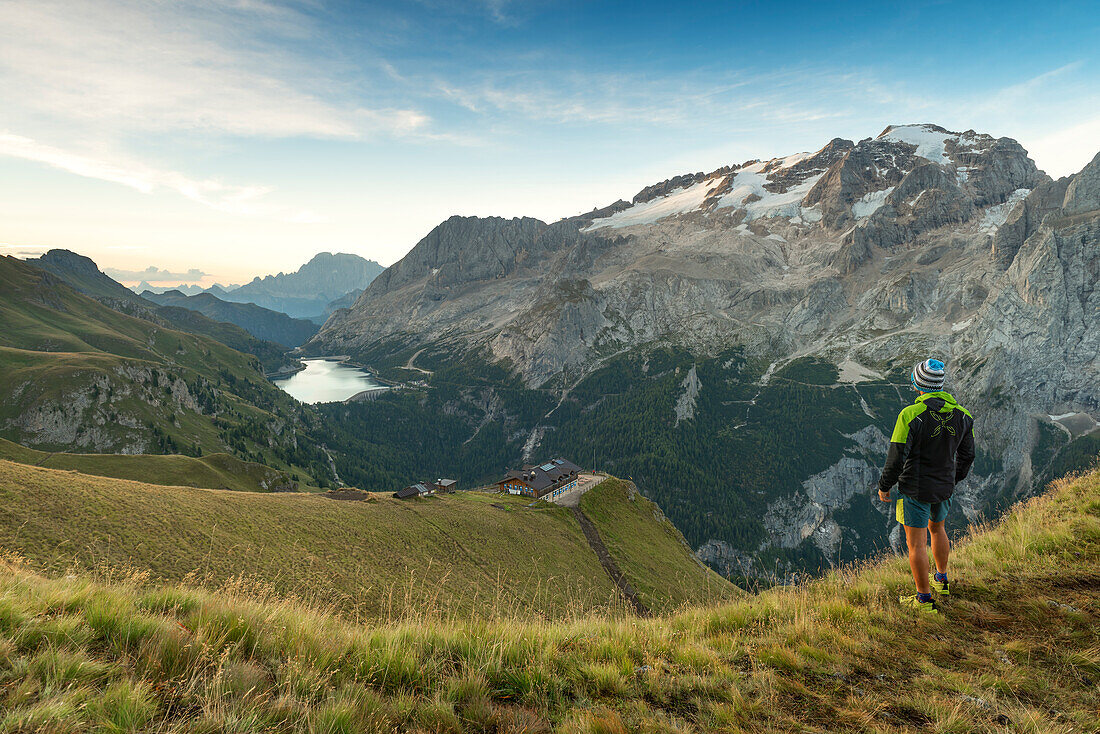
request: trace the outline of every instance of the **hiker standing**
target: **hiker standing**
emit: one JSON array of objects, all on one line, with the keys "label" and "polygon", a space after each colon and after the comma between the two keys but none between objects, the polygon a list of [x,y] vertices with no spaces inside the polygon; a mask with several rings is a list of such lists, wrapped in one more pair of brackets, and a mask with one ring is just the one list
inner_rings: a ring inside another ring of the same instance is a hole
[{"label": "hiker standing", "polygon": [[[947,575],[949,543],[945,525],[955,485],[967,476],[975,457],[972,415],[958,404],[953,396],[944,390],[945,366],[939,359],[928,359],[914,366],[910,381],[919,394],[914,403],[904,408],[899,415],[891,439],[887,459],[878,484],[879,499],[884,502],[890,502],[890,490],[896,482],[900,491],[896,506],[896,519],[904,528],[911,570],[916,584],[917,595],[899,597],[901,605],[934,614],[939,612],[932,596],[932,589],[943,595],[951,594]],[[935,566],[934,574],[930,569],[927,546],[929,533]]]}]

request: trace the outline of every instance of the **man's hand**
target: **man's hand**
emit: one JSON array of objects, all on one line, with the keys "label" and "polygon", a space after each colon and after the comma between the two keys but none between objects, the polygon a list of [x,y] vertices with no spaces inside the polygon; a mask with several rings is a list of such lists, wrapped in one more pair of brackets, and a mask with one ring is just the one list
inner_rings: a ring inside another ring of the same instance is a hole
[{"label": "man's hand", "polygon": [[880,501],[885,502],[891,502],[890,495],[890,491],[885,491],[879,490],[879,497]]}]

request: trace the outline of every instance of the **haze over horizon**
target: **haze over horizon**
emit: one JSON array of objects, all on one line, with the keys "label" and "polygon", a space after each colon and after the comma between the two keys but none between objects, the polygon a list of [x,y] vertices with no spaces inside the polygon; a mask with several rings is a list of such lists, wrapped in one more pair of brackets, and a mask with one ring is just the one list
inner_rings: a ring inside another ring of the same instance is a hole
[{"label": "haze over horizon", "polygon": [[1100,20],[1093,3],[912,3],[900,8],[851,3],[844,12],[818,4],[657,3],[476,1],[354,2],[235,0],[153,4],[124,0],[11,0],[0,5],[0,215],[0,254],[24,255],[59,247],[92,256],[101,267],[136,272],[152,266],[188,282],[248,282],[253,276],[295,270],[319,251],[350,252],[390,265],[448,215],[533,216],[552,221],[632,196],[641,187],[676,174],[818,148],[833,137],[865,138],[894,123],[926,122],[1016,138],[1052,177],[1076,172],[1100,149]]}]

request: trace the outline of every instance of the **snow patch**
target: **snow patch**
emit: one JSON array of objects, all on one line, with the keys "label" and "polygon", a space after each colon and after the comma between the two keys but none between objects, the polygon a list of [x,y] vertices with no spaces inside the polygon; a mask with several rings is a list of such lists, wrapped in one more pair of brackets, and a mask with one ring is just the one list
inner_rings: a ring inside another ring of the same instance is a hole
[{"label": "snow patch", "polygon": [[853,204],[852,210],[857,219],[864,219],[870,216],[884,204],[885,200],[894,189],[894,187],[889,187],[882,190],[870,192],[866,194],[858,201]]},{"label": "snow patch", "polygon": [[819,204],[812,207],[801,207],[800,212],[801,218],[808,223],[815,223],[821,221],[823,215]]},{"label": "snow patch", "polygon": [[680,215],[699,210],[713,192],[728,181],[730,189],[717,203],[716,208],[728,208],[745,209],[747,221],[772,217],[797,218],[797,223],[821,221],[820,209],[800,207],[802,199],[825,172],[813,175],[782,193],[773,193],[765,188],[774,172],[787,169],[811,157],[813,153],[803,152],[768,161],[756,161],[726,174],[717,175],[699,183],[679,188],[668,194],[630,207],[606,217],[596,219],[583,231],[591,231],[605,227],[614,229],[653,223],[670,216]]},{"label": "snow patch", "polygon": [[[762,164],[753,164],[737,171],[734,175],[730,190],[718,201],[717,208],[743,208],[746,212],[746,221],[770,217],[793,217],[802,214],[801,201],[817,181],[824,173],[814,175],[783,193],[772,193],[763,187],[769,182],[768,177],[757,170]],[[755,201],[746,202],[750,197],[757,197]]]},{"label": "snow patch", "polygon": [[585,231],[592,231],[599,228],[608,227],[615,229],[642,224],[650,224],[670,216],[687,213],[699,209],[709,194],[725,180],[726,176],[719,176],[687,187],[682,187],[665,196],[638,204],[607,217],[594,220]]},{"label": "snow patch", "polygon": [[803,152],[799,153],[793,154],[782,159],[782,161],[776,169],[783,169],[788,168],[797,164],[813,155],[811,152]]},{"label": "snow patch", "polygon": [[945,143],[948,138],[958,138],[950,133],[936,131],[925,125],[905,125],[892,128],[881,135],[880,139],[906,143],[916,146],[915,154],[932,162],[943,165],[950,164],[952,160],[946,155]]},{"label": "snow patch", "polygon": [[1005,202],[987,208],[979,225],[980,231],[992,234],[1004,224],[1014,207],[1030,193],[1030,189],[1020,188],[1011,193]]}]

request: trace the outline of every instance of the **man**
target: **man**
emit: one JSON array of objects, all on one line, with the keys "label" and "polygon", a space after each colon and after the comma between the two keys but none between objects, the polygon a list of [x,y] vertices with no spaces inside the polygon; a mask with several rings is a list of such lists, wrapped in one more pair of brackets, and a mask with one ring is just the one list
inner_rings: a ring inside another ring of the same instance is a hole
[{"label": "man", "polygon": [[[949,548],[945,525],[955,485],[966,477],[975,458],[972,415],[958,404],[952,395],[944,391],[945,364],[937,359],[928,359],[916,365],[911,372],[911,383],[919,394],[914,404],[903,409],[899,415],[892,436],[887,459],[878,484],[879,497],[882,502],[890,502],[890,490],[896,482],[899,490],[895,518],[904,527],[910,565],[918,594],[898,598],[902,605],[926,613],[938,614],[939,609],[932,597],[932,589],[943,596],[951,594],[947,576]],[[936,572],[930,573],[927,546],[929,533]]]}]

